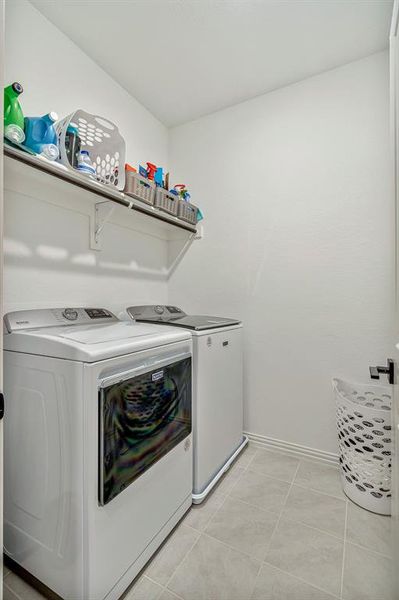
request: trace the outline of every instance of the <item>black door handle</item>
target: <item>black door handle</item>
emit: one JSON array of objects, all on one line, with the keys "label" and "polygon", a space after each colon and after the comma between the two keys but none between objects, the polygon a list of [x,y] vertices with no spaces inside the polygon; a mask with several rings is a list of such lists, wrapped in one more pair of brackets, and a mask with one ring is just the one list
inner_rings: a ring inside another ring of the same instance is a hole
[{"label": "black door handle", "polygon": [[0,392],[0,420],[3,419],[4,415],[5,407],[4,394]]},{"label": "black door handle", "polygon": [[388,377],[388,381],[390,384],[394,384],[396,380],[395,379],[395,363],[392,359],[388,358],[386,367],[378,366],[372,367],[374,366],[369,366],[370,376],[373,379],[380,379],[380,374],[386,374]]}]

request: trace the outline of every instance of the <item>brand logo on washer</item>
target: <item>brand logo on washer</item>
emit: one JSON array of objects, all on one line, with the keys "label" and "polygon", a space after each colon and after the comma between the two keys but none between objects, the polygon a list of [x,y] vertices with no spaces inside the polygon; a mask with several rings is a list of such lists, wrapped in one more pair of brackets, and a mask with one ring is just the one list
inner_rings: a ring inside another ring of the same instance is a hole
[{"label": "brand logo on washer", "polygon": [[207,339],[207,346],[210,347],[212,346],[212,339],[213,338],[209,337]]},{"label": "brand logo on washer", "polygon": [[190,437],[189,439],[188,437],[185,441],[184,446],[184,450],[187,451],[188,451],[191,445]]},{"label": "brand logo on washer", "polygon": [[157,381],[163,378],[164,376],[164,371],[162,370],[160,371],[158,371],[152,374],[152,382]]}]

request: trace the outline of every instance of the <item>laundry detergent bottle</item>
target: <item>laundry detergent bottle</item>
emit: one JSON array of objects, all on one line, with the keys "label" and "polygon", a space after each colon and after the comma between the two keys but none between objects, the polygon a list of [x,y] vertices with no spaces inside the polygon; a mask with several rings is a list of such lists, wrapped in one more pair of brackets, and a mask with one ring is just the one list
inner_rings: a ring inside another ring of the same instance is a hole
[{"label": "laundry detergent bottle", "polygon": [[32,151],[37,154],[41,155],[50,160],[55,160],[59,157],[58,139],[54,124],[58,117],[55,112],[51,112],[41,117],[25,117],[25,145]]},{"label": "laundry detergent bottle", "polygon": [[24,117],[18,98],[23,91],[22,84],[15,82],[4,89],[4,137],[15,143],[21,143],[25,140],[24,127]]}]

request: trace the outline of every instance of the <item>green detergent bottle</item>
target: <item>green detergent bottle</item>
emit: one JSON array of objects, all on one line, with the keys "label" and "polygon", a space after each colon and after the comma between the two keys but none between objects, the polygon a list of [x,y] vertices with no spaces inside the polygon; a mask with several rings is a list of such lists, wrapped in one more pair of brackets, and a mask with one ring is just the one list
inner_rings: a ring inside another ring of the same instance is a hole
[{"label": "green detergent bottle", "polygon": [[24,127],[24,117],[18,98],[23,91],[21,84],[17,82],[15,82],[4,89],[4,136],[12,142],[21,144],[25,140]]}]

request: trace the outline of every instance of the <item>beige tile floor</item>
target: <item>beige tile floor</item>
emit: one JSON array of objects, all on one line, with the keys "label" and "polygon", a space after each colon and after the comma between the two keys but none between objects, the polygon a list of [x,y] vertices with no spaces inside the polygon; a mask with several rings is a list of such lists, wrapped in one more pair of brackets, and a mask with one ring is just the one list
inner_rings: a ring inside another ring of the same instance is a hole
[{"label": "beige tile floor", "polygon": [[[192,508],[153,558],[139,578],[125,595],[124,600],[386,600],[394,600],[391,587],[390,519],[364,511],[346,499],[342,492],[337,468],[269,451],[250,445],[225,476],[209,499],[201,505]],[[4,600],[39,600],[43,597],[9,571],[4,578]]]}]

